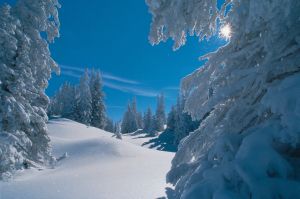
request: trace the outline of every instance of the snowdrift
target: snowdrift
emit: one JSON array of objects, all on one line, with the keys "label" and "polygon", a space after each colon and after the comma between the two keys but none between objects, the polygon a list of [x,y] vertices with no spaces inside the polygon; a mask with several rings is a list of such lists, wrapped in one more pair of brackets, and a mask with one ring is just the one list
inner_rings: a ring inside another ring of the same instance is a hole
[{"label": "snowdrift", "polygon": [[53,154],[58,158],[67,152],[68,156],[58,161],[57,166],[53,169],[45,169],[40,171],[33,169],[18,172],[14,179],[9,182],[0,182],[0,199],[54,199],[80,199],[84,198],[93,199],[115,199],[113,198],[132,199],[155,198],[164,196],[165,180],[165,175],[170,167],[173,153],[164,152],[145,148],[120,140],[113,138],[112,134],[95,128],[90,127],[65,119],[50,120],[48,125],[51,142],[53,146]]}]

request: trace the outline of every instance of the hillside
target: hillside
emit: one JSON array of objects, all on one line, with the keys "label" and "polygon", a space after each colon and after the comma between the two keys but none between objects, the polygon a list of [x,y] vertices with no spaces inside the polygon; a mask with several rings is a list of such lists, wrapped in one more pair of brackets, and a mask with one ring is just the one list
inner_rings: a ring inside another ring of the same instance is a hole
[{"label": "hillside", "polygon": [[54,169],[43,169],[39,171],[34,169],[19,172],[14,179],[9,182],[0,182],[0,199],[54,199],[79,199],[83,198],[94,199],[115,199],[119,198],[126,199],[132,199],[155,198],[164,196],[165,179],[165,175],[169,169],[174,154],[145,148],[132,144],[128,141],[118,140],[112,137],[112,134],[95,128],[90,127],[65,119],[56,119],[49,122],[48,126],[54,155],[60,157],[67,152],[68,156],[58,162]]}]

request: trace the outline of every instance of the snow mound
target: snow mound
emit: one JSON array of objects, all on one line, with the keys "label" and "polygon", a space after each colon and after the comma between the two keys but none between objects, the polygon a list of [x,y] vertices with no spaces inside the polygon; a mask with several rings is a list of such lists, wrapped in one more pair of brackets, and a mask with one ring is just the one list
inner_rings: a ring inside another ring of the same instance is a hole
[{"label": "snow mound", "polygon": [[59,159],[56,168],[39,171],[33,169],[19,172],[15,178],[9,182],[0,182],[0,199],[54,199],[79,199],[83,198],[96,199],[115,199],[113,198],[132,199],[155,198],[164,196],[165,176],[170,167],[173,153],[169,153],[155,150],[151,150],[120,140],[113,138],[111,133],[91,127],[86,126],[67,119],[56,119],[49,122],[48,127],[51,140],[53,147],[53,154]]}]

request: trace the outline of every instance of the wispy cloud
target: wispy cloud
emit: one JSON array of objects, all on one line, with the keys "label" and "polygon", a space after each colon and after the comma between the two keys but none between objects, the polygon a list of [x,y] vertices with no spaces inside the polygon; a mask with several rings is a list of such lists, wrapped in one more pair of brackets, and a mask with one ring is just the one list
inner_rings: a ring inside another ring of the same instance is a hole
[{"label": "wispy cloud", "polygon": [[[105,86],[112,89],[118,90],[122,92],[131,93],[135,95],[149,97],[156,97],[159,92],[151,89],[145,88],[143,88],[141,83],[137,81],[128,79],[110,74],[101,71],[104,82],[103,80],[104,87]],[[61,74],[67,76],[75,78],[80,78],[81,74],[86,70],[84,68],[80,68],[72,66],[64,65],[60,65],[61,69]]]},{"label": "wispy cloud", "polygon": [[157,96],[159,92],[148,89],[126,85],[122,85],[111,82],[104,81],[104,86],[109,87],[109,88],[117,90],[128,93],[131,93],[135,95],[149,97],[155,97]]},{"label": "wispy cloud", "polygon": [[62,73],[64,71],[69,71],[67,70],[77,72],[79,73],[82,73],[86,70],[84,68],[80,68],[72,66],[62,65],[60,63],[59,67],[62,69]]},{"label": "wispy cloud", "polygon": [[[101,71],[102,77],[105,81],[105,79],[109,80],[113,80],[118,82],[130,84],[136,84],[134,85],[140,84],[140,82],[133,80],[132,80],[117,76]],[[72,66],[62,65],[60,65],[61,69],[62,69],[62,73],[65,75],[69,75],[71,71],[74,73],[80,73],[80,74],[84,72],[85,70],[84,68],[80,68]]]},{"label": "wispy cloud", "polygon": [[133,80],[126,79],[121,77],[116,76],[103,72],[102,71],[102,75],[103,79],[113,80],[124,83],[131,84],[139,84],[141,83]]}]

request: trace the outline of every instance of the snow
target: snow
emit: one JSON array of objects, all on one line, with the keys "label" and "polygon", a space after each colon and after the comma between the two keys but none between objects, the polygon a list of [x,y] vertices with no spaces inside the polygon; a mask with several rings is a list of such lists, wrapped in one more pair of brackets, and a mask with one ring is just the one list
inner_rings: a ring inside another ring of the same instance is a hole
[{"label": "snow", "polygon": [[169,169],[174,155],[175,154],[161,151],[153,150],[138,146],[127,141],[123,141],[112,137],[113,134],[91,127],[86,126],[67,119],[56,119],[50,121],[48,125],[51,142],[53,146],[53,154],[56,158],[67,156],[59,161],[54,169],[46,169],[39,171],[35,169],[31,169],[18,172],[14,179],[8,182],[0,182],[0,199],[54,199],[65,199],[88,198],[115,199],[113,198],[132,199],[155,198],[164,196],[164,188],[167,186],[165,182],[165,175]]},{"label": "snow", "polygon": [[[124,134],[122,136],[122,140],[126,141],[127,142],[131,143],[135,145],[144,147],[149,148],[151,148],[151,143],[149,141],[153,139],[160,137],[158,136],[163,132],[158,132],[156,136],[150,136],[146,133],[144,133],[139,130],[137,131],[132,133]],[[157,149],[157,147],[155,147],[151,149]]]}]

